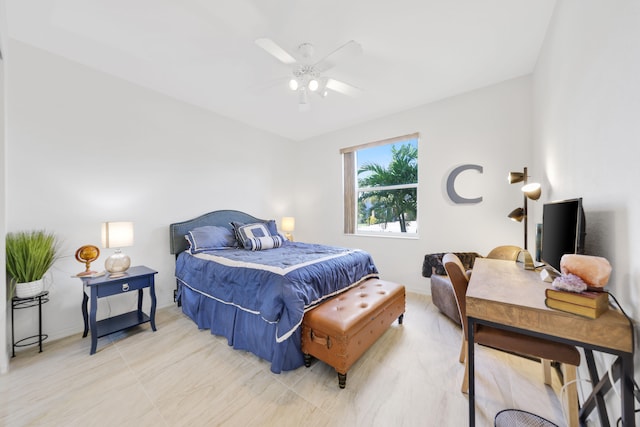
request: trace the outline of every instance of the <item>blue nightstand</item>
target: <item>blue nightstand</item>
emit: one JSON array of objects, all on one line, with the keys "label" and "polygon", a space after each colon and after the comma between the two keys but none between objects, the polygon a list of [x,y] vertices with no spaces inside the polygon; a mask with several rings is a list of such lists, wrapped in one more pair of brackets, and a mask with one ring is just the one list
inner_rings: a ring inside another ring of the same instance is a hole
[{"label": "blue nightstand", "polygon": [[[81,278],[84,289],[82,308],[84,323],[84,338],[91,330],[91,349],[90,354],[95,354],[98,338],[145,323],[150,321],[152,330],[156,331],[155,319],[156,301],[154,277],[158,272],[144,266],[135,266],[127,270],[124,276],[112,278],[108,275],[94,278]],[[138,305],[137,310],[96,321],[97,304],[99,298],[126,293],[138,290]],[[151,303],[149,316],[142,311],[143,288],[149,288]],[[91,301],[90,312],[87,312],[87,304],[89,297],[86,291],[90,292]]]}]

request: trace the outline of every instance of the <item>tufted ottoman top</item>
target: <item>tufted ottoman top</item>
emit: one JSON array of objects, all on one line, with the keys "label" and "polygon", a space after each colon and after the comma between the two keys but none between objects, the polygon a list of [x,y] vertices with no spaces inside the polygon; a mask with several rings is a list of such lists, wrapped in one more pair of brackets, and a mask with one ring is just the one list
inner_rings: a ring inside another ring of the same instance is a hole
[{"label": "tufted ottoman top", "polygon": [[377,279],[369,279],[357,286],[325,302],[309,311],[305,315],[305,322],[328,333],[339,335],[345,335],[350,331],[357,332],[360,328],[360,324],[365,325],[375,319],[381,310],[388,302],[400,297],[404,300],[405,289],[403,285]]}]

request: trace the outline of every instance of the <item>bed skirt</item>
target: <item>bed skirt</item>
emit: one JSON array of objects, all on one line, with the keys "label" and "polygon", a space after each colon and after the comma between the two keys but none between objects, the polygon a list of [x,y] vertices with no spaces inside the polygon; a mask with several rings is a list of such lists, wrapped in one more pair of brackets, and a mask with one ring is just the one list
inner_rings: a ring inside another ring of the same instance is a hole
[{"label": "bed skirt", "polygon": [[[300,326],[285,340],[280,343],[276,342],[276,324],[266,322],[260,315],[243,310],[233,305],[223,303],[193,290],[187,286],[179,286],[178,297],[181,302],[183,312],[196,323],[199,329],[209,329],[212,334],[225,337],[229,345],[235,349],[248,351],[271,363],[271,372],[276,373],[296,369],[304,364],[304,359],[301,349],[301,330]],[[272,339],[265,339],[265,337],[272,337]]]}]

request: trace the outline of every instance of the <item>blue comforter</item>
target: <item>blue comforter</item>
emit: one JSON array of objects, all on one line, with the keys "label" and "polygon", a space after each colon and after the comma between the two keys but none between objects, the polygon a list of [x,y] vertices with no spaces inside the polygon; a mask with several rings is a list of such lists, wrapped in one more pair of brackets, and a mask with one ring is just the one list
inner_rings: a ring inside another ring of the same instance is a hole
[{"label": "blue comforter", "polygon": [[207,297],[259,316],[266,322],[276,325],[276,336],[272,338],[279,343],[291,336],[301,323],[305,311],[319,302],[367,278],[376,277],[378,272],[370,255],[360,250],[294,242],[287,242],[279,248],[253,252],[242,249],[229,249],[210,251],[195,255],[180,253],[176,263],[176,276],[181,284]]}]

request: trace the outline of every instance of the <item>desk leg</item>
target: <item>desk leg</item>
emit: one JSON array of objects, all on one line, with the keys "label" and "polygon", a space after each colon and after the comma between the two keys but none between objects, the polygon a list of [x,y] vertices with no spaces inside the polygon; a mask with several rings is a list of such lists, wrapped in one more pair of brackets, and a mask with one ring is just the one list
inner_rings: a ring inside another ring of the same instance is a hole
[{"label": "desk leg", "polygon": [[98,302],[97,293],[97,286],[93,286],[91,289],[91,299],[90,316],[89,320],[91,335],[91,345],[90,356],[96,352],[97,344],[97,332],[96,315]]},{"label": "desk leg", "polygon": [[580,411],[580,422],[584,423],[588,415],[597,407],[598,411],[600,426],[607,427],[610,425],[604,399],[605,394],[620,380],[621,396],[621,416],[624,426],[635,426],[634,401],[633,366],[633,353],[625,353],[619,354],[611,369],[612,368],[613,384],[607,374],[603,375],[602,378],[598,378],[598,373],[596,368],[592,350],[584,348],[587,365],[593,386],[592,393],[585,400]]},{"label": "desk leg", "polygon": [[[592,349],[584,349],[585,357],[592,385],[596,393],[594,394],[595,404],[597,408],[601,427],[609,427],[610,425],[608,420],[608,416],[606,406],[603,395],[600,391],[599,384],[600,380],[593,354]],[[585,416],[589,414],[586,412]]]},{"label": "desk leg", "polygon": [[621,372],[620,382],[622,395],[621,398],[621,413],[624,427],[635,426],[634,401],[633,393],[634,387],[633,380],[633,353],[626,353],[619,356],[622,363],[620,368]]},{"label": "desk leg", "polygon": [[82,308],[81,306],[84,323],[84,327],[83,338],[87,336],[89,330],[88,317],[88,313],[87,306],[89,298],[85,291],[83,289],[83,295]]},{"label": "desk leg", "polygon": [[153,277],[152,276],[151,281],[150,287],[149,289],[151,301],[150,315],[150,319],[152,330],[155,331],[157,330],[155,322],[156,302],[155,286]]},{"label": "desk leg", "polygon": [[469,385],[468,391],[469,413],[469,427],[475,427],[475,386],[474,363],[474,333],[473,333],[475,325],[473,318],[468,318],[467,322],[468,324],[468,352],[467,356],[468,360],[468,371],[469,379],[468,377]]}]

